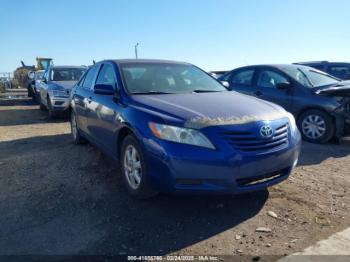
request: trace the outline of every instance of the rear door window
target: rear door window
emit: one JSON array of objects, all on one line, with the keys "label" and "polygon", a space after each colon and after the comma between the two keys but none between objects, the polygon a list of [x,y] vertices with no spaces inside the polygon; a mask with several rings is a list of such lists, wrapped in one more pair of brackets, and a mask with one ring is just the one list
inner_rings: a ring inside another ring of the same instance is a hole
[{"label": "rear door window", "polygon": [[276,89],[278,84],[282,83],[286,83],[289,82],[287,78],[280,74],[276,72],[268,70],[262,70],[259,75],[257,83],[258,86],[261,87],[273,89]]},{"label": "rear door window", "polygon": [[247,70],[242,70],[234,73],[231,75],[231,79],[230,82],[233,86],[236,85],[247,86],[251,86],[253,82],[253,79],[255,71],[254,69],[245,69]]}]

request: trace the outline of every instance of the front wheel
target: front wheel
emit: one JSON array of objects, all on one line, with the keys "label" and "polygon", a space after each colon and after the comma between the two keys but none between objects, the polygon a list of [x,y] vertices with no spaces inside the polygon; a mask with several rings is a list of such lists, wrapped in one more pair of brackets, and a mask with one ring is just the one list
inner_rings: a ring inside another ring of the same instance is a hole
[{"label": "front wheel", "polygon": [[124,140],[122,144],[121,153],[121,164],[122,174],[127,188],[129,193],[133,196],[140,199],[144,199],[149,198],[157,194],[155,191],[151,189],[147,181],[146,171],[144,159],[142,150],[135,136],[129,134]]},{"label": "front wheel", "polygon": [[298,127],[301,132],[303,139],[309,142],[316,143],[325,143],[333,138],[335,132],[335,128],[334,124],[330,115],[322,111],[314,109],[316,110],[309,110],[301,114],[298,120]]},{"label": "front wheel", "polygon": [[53,110],[51,102],[49,97],[47,97],[47,106],[48,104],[47,108],[49,117],[49,119],[56,119],[57,115],[55,111],[54,113],[54,110]]},{"label": "front wheel", "polygon": [[40,109],[41,111],[45,111],[46,109],[45,105],[43,104],[42,103],[40,99],[39,106],[40,104]]}]

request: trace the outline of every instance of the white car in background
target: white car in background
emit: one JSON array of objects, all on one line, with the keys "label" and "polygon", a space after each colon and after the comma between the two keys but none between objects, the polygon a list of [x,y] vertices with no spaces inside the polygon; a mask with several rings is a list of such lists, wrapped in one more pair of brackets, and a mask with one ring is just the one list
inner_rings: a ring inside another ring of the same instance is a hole
[{"label": "white car in background", "polygon": [[40,109],[47,109],[49,114],[49,118],[55,118],[59,114],[63,114],[68,111],[69,105],[69,100],[71,89],[80,78],[84,74],[88,67],[80,66],[52,66],[46,70],[42,79],[40,82]]}]

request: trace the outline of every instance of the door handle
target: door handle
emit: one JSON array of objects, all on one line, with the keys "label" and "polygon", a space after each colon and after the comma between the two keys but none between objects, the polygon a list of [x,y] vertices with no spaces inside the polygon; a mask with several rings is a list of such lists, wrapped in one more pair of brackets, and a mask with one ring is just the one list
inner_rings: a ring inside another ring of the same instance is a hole
[{"label": "door handle", "polygon": [[260,91],[257,91],[253,93],[257,96],[258,96],[258,97],[263,95],[264,94]]}]

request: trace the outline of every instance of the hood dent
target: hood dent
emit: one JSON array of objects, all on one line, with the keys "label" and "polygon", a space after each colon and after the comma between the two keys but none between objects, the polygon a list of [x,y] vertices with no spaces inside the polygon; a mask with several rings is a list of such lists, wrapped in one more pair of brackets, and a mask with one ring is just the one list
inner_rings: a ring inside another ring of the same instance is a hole
[{"label": "hood dent", "polygon": [[271,121],[279,119],[286,117],[286,115],[280,112],[276,112],[276,113],[263,116],[259,115],[259,116],[250,115],[239,117],[234,117],[224,118],[220,117],[216,118],[202,117],[196,117],[189,120],[185,122],[185,128],[199,129],[211,126],[234,125],[238,125],[261,121]]},{"label": "hood dent", "polygon": [[231,125],[237,125],[251,122],[268,121],[279,119],[286,117],[286,111],[279,106],[275,104],[252,97],[234,92],[218,92],[220,93],[206,94],[208,93],[198,94],[160,95],[151,96],[143,95],[133,97],[134,103],[134,107],[162,118],[166,124],[179,124],[188,128],[199,129],[210,126]]}]

